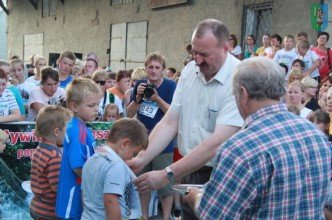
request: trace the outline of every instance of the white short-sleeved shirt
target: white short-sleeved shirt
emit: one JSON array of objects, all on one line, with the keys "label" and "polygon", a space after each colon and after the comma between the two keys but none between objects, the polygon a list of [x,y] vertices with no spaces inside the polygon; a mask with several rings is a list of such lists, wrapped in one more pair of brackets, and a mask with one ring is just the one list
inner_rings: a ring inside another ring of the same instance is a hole
[{"label": "white short-sleeved shirt", "polygon": [[284,50],[286,49],[278,50],[276,53],[273,59],[274,61],[278,63],[282,63],[286,65],[287,65],[288,69],[287,76],[286,74],[285,80],[288,80],[290,71],[292,66],[292,62],[295,58],[297,55],[297,54],[294,48],[292,50],[288,51]]},{"label": "white short-sleeved shirt", "polygon": [[59,87],[58,87],[56,92],[55,93],[52,97],[48,96],[43,92],[42,88],[38,86],[31,91],[29,100],[28,105],[28,111],[27,120],[30,121],[35,121],[38,113],[33,109],[31,108],[31,104],[34,103],[39,103],[45,105],[43,106],[54,105],[61,105],[61,101],[65,99],[65,90]]},{"label": "white short-sleeved shirt", "polygon": [[[105,108],[109,103],[110,105],[110,93],[108,92],[106,92],[106,97],[103,97],[101,99],[98,108],[98,118],[102,118],[104,113]],[[118,96],[113,94],[114,96],[114,104],[118,106],[119,112],[119,114],[123,113],[123,109],[122,102]],[[106,101],[105,99],[106,98]]]},{"label": "white short-sleeved shirt", "polygon": [[238,45],[230,52],[236,56],[242,53],[242,51],[241,47]]},{"label": "white short-sleeved shirt", "polygon": [[[304,63],[305,65],[304,70],[305,72],[309,70],[313,65],[316,60],[319,59],[318,55],[313,51],[309,50],[308,51],[304,56],[298,55],[294,58],[297,59],[301,59]],[[319,69],[317,68],[310,74],[311,78],[318,77],[319,75]]]},{"label": "white short-sleeved shirt", "polygon": [[307,119],[308,119],[308,115],[312,112],[312,110],[305,107],[301,109],[300,112],[300,117]]},{"label": "white short-sleeved shirt", "polygon": [[[235,68],[240,62],[239,60],[230,54],[228,54],[225,62],[214,78],[207,83],[204,76],[196,65],[195,61],[188,63],[182,71],[181,76],[174,94],[171,109],[180,113],[180,118],[178,130],[178,146],[181,154],[186,155],[194,149],[194,147],[202,142],[212,135],[215,129],[216,125],[228,125],[240,127],[243,125],[243,120],[238,110],[234,96],[232,92],[232,82],[233,72]],[[213,166],[213,158],[205,165],[209,166]]]},{"label": "white short-sleeved shirt", "polygon": [[36,85],[36,86],[40,86],[41,85],[41,81],[39,80],[37,80],[33,77],[35,76],[31,76],[27,78],[26,81],[27,81]]},{"label": "white short-sleeved shirt", "polygon": [[17,103],[14,95],[9,89],[5,89],[3,93],[1,94],[0,99],[0,116],[6,116],[10,115],[13,110],[19,109],[19,107]]},{"label": "white short-sleeved shirt", "polygon": [[29,97],[32,90],[33,89],[37,86],[36,85],[30,82],[26,81],[21,84],[18,84],[17,87],[22,97],[24,105],[28,105]]}]

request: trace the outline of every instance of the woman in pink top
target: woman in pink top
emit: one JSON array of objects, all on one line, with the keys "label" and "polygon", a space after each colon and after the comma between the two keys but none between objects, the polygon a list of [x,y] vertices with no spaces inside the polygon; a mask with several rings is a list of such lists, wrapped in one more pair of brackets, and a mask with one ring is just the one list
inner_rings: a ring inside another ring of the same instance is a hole
[{"label": "woman in pink top", "polygon": [[[312,49],[318,56],[320,60],[320,64],[318,68],[319,70],[320,75],[320,79],[324,79],[329,73],[330,71],[330,67],[332,64],[332,53],[330,49],[326,47],[326,44],[329,39],[329,34],[326,32],[319,32],[317,36],[317,38],[316,47],[313,47]],[[329,55],[331,56],[328,56],[328,52],[329,50]]]}]

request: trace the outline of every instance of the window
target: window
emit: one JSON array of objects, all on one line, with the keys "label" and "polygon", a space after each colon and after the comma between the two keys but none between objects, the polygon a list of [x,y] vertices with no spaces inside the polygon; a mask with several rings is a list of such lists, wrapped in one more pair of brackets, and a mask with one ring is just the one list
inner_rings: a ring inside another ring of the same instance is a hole
[{"label": "window", "polygon": [[132,0],[111,0],[111,5],[118,5],[131,3],[134,1]]},{"label": "window", "polygon": [[49,17],[54,16],[56,15],[55,11],[56,13],[57,5],[57,0],[43,0],[42,3],[42,17]]},{"label": "window", "polygon": [[256,38],[256,45],[262,45],[261,41],[262,37],[265,33],[271,34],[272,28],[272,8],[273,4],[271,3],[265,3],[263,4],[247,6],[245,7],[244,20],[244,32],[243,30],[244,35],[242,37],[243,47],[244,49],[246,36],[251,34],[255,36]]}]

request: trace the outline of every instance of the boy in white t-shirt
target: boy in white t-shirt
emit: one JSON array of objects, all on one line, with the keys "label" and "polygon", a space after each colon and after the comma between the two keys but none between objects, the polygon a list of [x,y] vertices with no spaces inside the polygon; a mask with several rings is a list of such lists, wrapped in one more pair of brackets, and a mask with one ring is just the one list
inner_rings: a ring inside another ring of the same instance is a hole
[{"label": "boy in white t-shirt", "polygon": [[16,79],[18,83],[16,86],[21,94],[25,109],[26,113],[28,110],[28,103],[31,90],[36,87],[36,85],[30,82],[25,80],[24,75],[24,65],[23,61],[18,59],[15,59],[10,61],[11,68],[12,74],[14,79]]},{"label": "boy in white t-shirt", "polygon": [[138,193],[135,189],[132,181],[136,178],[135,174],[129,168],[124,161],[131,159],[137,155],[141,150],[146,148],[148,143],[148,134],[144,125],[136,119],[124,118],[117,121],[113,124],[107,137],[106,144],[103,148],[88,159],[83,168],[82,175],[82,189],[84,208],[81,220],[90,219],[136,219],[141,217],[141,207]]},{"label": "boy in white t-shirt", "polygon": [[[292,69],[291,68],[292,61],[294,60],[297,55],[294,48],[293,47],[294,41],[294,37],[290,35],[286,35],[284,38],[284,48],[276,52],[275,56],[274,56],[273,60],[280,64],[281,63],[285,64],[288,68],[288,70]],[[287,81],[288,79],[289,71],[288,72],[285,78]]]},{"label": "boy in white t-shirt", "polygon": [[296,58],[302,59],[305,65],[305,66],[304,70],[302,74],[303,77],[309,76],[319,82],[319,72],[318,68],[320,64],[320,61],[318,55],[313,51],[309,50],[310,46],[309,42],[306,40],[299,40],[296,46],[297,48],[298,54]]}]

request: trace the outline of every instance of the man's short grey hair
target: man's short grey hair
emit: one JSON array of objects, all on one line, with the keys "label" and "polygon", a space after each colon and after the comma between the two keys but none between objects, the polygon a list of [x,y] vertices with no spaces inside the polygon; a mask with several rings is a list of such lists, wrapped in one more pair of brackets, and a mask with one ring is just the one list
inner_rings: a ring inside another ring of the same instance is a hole
[{"label": "man's short grey hair", "polygon": [[211,31],[217,40],[219,44],[219,45],[223,45],[224,43],[229,41],[229,33],[228,29],[225,24],[224,25],[221,21],[214,19],[208,19],[204,20],[198,24],[194,31],[193,37],[200,38],[204,37],[205,34],[209,31]]},{"label": "man's short grey hair", "polygon": [[277,63],[270,59],[265,57],[253,57],[243,61],[238,65],[234,71],[233,84],[233,93],[236,94],[240,92],[240,87],[243,86],[248,92],[250,99],[254,99],[258,101],[270,99],[275,100],[280,100],[281,97],[285,95],[286,91],[284,84],[284,71]]}]

